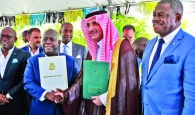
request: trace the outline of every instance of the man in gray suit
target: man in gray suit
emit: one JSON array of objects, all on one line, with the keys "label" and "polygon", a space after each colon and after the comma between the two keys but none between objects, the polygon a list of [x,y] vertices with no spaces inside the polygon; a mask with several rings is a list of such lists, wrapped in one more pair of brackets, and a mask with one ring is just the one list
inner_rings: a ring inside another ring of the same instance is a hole
[{"label": "man in gray suit", "polygon": [[62,40],[60,45],[59,50],[61,53],[64,53],[68,55],[73,56],[76,60],[77,64],[79,67],[79,69],[81,69],[83,60],[86,58],[87,52],[86,48],[84,46],[77,44],[74,43],[70,40],[72,40],[73,32],[73,25],[71,23],[67,22],[65,24],[64,22],[61,26],[60,33],[62,37]]}]

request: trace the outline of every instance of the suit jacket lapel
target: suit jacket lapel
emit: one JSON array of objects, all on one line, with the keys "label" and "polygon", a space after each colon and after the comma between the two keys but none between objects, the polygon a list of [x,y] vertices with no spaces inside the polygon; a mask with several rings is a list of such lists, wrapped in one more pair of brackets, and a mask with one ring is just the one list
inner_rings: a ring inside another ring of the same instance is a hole
[{"label": "suit jacket lapel", "polygon": [[45,57],[45,53],[43,52],[42,51],[39,55],[39,57]]},{"label": "suit jacket lapel", "polygon": [[181,42],[180,41],[182,38],[183,34],[183,30],[181,28],[174,38],[170,43],[165,50],[156,63],[150,73],[148,78],[148,82],[152,77],[153,75],[157,70],[160,66],[161,65],[163,64],[165,57],[169,56],[169,55]]},{"label": "suit jacket lapel", "polygon": [[39,52],[40,54],[43,50],[42,46],[40,46],[39,48]]},{"label": "suit jacket lapel", "polygon": [[149,42],[148,41],[147,47],[144,52],[145,52],[145,56],[144,54],[145,58],[144,56],[142,62],[146,62],[144,63],[143,64],[143,69],[142,67],[143,73],[143,74],[145,77],[144,76],[143,81],[146,81],[148,76],[148,69],[150,68],[148,68],[150,56],[153,49],[154,45],[156,42],[158,38],[159,37],[156,37],[153,39]]},{"label": "suit jacket lapel", "polygon": [[77,54],[77,47],[72,41],[72,56],[76,58]]},{"label": "suit jacket lapel", "polygon": [[2,78],[6,77],[6,75],[9,69],[11,68],[14,57],[15,59],[18,54],[18,49],[16,48],[15,47],[10,57],[6,66],[5,72],[4,73],[4,77]]}]

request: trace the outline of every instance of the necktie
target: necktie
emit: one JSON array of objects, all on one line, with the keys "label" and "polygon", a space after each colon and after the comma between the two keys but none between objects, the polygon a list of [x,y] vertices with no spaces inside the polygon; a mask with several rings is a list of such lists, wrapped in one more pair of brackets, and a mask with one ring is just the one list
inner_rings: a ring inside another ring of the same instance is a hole
[{"label": "necktie", "polygon": [[157,61],[159,59],[162,47],[162,45],[164,42],[164,40],[163,39],[159,39],[159,41],[157,49],[155,54],[151,65],[150,70],[150,72]]},{"label": "necktie", "polygon": [[62,53],[67,54],[67,47],[66,49],[67,45],[64,45],[64,52]]}]

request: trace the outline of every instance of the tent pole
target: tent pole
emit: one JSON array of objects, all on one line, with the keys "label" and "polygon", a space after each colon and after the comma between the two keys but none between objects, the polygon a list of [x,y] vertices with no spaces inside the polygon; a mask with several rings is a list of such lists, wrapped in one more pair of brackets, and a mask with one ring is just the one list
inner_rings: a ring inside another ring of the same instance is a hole
[{"label": "tent pole", "polygon": [[109,4],[108,6],[107,6],[110,13],[110,18],[112,18],[113,14],[113,7],[117,7],[113,5],[111,0],[108,0]]}]

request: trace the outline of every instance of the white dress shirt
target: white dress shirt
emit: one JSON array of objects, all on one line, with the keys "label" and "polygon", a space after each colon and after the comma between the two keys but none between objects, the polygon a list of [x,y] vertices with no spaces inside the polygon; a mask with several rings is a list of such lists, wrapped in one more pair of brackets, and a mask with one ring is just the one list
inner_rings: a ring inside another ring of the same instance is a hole
[{"label": "white dress shirt", "polygon": [[[8,51],[8,55],[6,57],[3,55],[1,49],[0,52],[0,69],[2,80],[3,78],[6,67],[8,61],[14,49],[14,47]],[[9,94],[8,92],[6,95],[6,98],[11,99],[13,99]]]},{"label": "white dress shirt", "polygon": [[[167,47],[173,39],[180,29],[180,27],[178,27],[178,28],[168,35],[164,37],[163,38],[164,42],[165,41],[162,45],[162,47],[160,55],[161,56],[166,49]],[[159,40],[159,39],[162,37],[158,36],[158,39],[155,44],[151,53],[149,61],[148,73],[149,73],[152,62],[156,51],[158,46]]]},{"label": "white dress shirt", "polygon": [[97,43],[98,46],[96,58],[96,61],[101,61],[101,57],[102,45],[102,40]]},{"label": "white dress shirt", "polygon": [[[97,43],[98,46],[96,58],[96,61],[101,61],[101,57],[102,45],[102,40]],[[100,96],[100,101],[104,104],[102,105],[106,106],[107,98],[107,92],[101,95]]]},{"label": "white dress shirt", "polygon": [[14,46],[13,48],[9,50],[8,55],[6,57],[3,55],[1,49],[0,52],[0,68],[1,72],[0,70],[1,74],[2,79],[3,78],[6,67],[8,61],[14,49]]},{"label": "white dress shirt", "polygon": [[68,46],[66,48],[67,55],[72,56],[72,41],[71,41],[67,44],[63,44],[65,43],[61,42],[60,47],[60,53],[64,53],[64,45]]},{"label": "white dress shirt", "polygon": [[32,51],[30,47],[29,46],[29,51],[31,55],[31,57],[35,55],[39,54],[39,46],[38,49],[33,53]]}]

